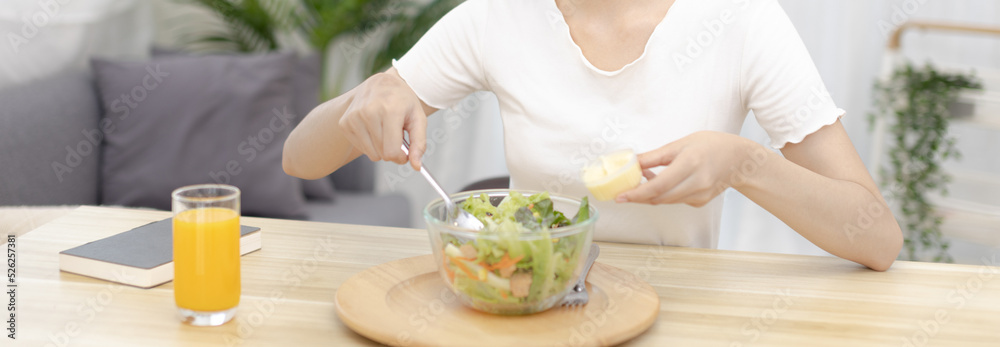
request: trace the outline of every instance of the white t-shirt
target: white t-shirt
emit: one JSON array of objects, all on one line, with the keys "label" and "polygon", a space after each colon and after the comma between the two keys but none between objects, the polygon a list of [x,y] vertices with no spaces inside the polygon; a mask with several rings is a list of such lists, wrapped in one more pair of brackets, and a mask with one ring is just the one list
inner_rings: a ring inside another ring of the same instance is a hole
[{"label": "white t-shirt", "polygon": [[[589,63],[571,37],[569,29],[553,0],[468,0],[445,16],[394,66],[420,99],[436,108],[449,108],[474,91],[492,91],[498,97],[504,132],[506,159],[513,189],[542,190],[575,197],[589,195],[580,178],[580,170],[588,160],[616,148],[629,147],[640,153],[652,150],[697,131],[708,130],[737,134],[750,109],[769,135],[774,148],[801,141],[805,136],[836,121],[844,112],[833,104],[805,47],[785,13],[774,0],[677,0],[650,36],[642,56],[617,71],[602,71]],[[717,247],[722,201],[721,196],[700,209],[681,204],[653,206],[633,203],[595,202],[600,214],[594,236],[596,240],[711,248]]]}]

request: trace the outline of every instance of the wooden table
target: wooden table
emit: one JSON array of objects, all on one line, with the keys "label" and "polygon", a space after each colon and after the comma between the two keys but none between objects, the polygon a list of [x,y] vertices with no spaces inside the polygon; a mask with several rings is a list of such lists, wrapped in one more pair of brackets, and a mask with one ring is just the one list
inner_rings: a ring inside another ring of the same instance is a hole
[{"label": "wooden table", "polygon": [[[658,322],[629,345],[671,346],[845,346],[868,345],[918,346],[1000,346],[1000,254],[981,266],[898,262],[887,272],[879,273],[837,258],[602,243],[599,261],[626,270],[651,283],[661,298]],[[244,218],[242,223],[263,228],[263,250],[243,256],[243,294],[236,320],[216,328],[195,328],[177,322],[170,283],[144,290],[58,271],[57,252],[170,216],[165,212],[82,207],[15,240],[18,260],[17,342],[26,346],[184,346],[251,345],[256,346],[375,345],[339,322],[332,301],[339,286],[351,276],[379,263],[430,253],[426,232],[419,230],[254,218]]]}]

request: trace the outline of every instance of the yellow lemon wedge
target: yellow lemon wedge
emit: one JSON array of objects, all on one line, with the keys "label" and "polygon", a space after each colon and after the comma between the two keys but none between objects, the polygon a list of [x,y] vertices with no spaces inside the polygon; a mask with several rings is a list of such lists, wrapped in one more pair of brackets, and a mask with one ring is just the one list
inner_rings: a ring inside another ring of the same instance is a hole
[{"label": "yellow lemon wedge", "polygon": [[582,180],[595,199],[602,201],[612,200],[619,194],[640,185],[642,176],[641,169],[636,156],[632,150],[623,150],[601,156],[582,170]]}]

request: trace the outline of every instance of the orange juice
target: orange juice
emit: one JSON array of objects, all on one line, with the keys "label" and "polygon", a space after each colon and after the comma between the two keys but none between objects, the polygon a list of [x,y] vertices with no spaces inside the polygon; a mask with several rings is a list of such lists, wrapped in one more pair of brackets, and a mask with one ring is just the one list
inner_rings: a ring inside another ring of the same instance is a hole
[{"label": "orange juice", "polygon": [[241,289],[239,240],[240,241],[239,213],[230,209],[213,207],[187,210],[177,214],[173,219],[174,288],[175,300],[178,307],[196,311],[208,312],[225,310],[236,307],[239,302]]}]

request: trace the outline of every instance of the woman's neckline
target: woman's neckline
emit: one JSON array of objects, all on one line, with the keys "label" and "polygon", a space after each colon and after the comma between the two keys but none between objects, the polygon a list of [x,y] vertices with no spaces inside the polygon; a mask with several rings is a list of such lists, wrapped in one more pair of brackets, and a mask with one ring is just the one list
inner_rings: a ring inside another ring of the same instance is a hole
[{"label": "woman's neckline", "polygon": [[559,14],[558,18],[565,31],[565,34],[570,43],[576,50],[581,60],[585,66],[594,72],[606,76],[615,76],[642,61],[648,53],[650,45],[653,41],[657,34],[665,24],[669,22],[669,18],[671,17],[677,6],[683,0],[675,0],[665,14],[656,25],[644,44],[642,53],[637,58],[617,69],[612,71],[602,69],[595,66],[584,54],[582,49],[579,45],[573,38],[568,24],[566,21],[564,13],[560,10],[556,0],[552,0],[550,3],[553,9]]}]

